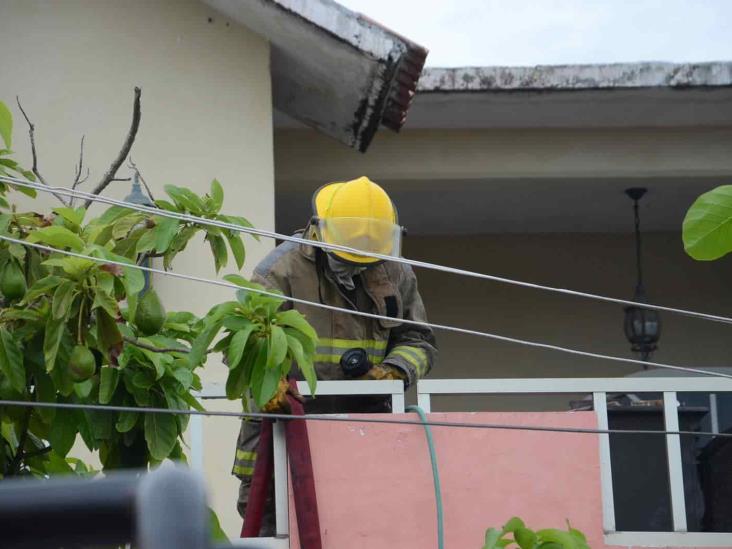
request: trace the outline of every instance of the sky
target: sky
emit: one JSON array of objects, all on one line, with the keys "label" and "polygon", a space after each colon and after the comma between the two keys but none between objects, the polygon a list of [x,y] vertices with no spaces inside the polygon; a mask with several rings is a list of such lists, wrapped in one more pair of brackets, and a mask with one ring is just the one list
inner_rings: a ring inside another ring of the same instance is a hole
[{"label": "sky", "polygon": [[426,65],[447,67],[496,65],[527,66],[542,64],[568,64],[647,61],[665,61],[680,62],[732,60],[732,0],[376,0],[336,0],[352,10],[362,13],[430,49]]}]

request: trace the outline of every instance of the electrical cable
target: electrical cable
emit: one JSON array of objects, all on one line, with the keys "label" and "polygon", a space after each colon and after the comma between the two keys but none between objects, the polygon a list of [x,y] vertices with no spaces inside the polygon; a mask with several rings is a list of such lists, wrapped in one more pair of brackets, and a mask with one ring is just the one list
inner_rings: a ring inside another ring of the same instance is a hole
[{"label": "electrical cable", "polygon": [[455,428],[566,433],[570,434],[657,435],[700,436],[732,438],[732,432],[718,433],[703,431],[669,430],[611,429],[602,429],[491,423],[475,423],[444,421],[401,420],[397,419],[353,417],[342,414],[335,415],[321,414],[308,414],[301,416],[277,413],[215,411],[189,409],[185,410],[162,408],[88,404],[28,401],[0,400],[0,406],[11,406],[27,408],[44,408],[98,411],[185,415],[190,416],[223,417],[258,419],[325,421],[353,423],[382,424]]},{"label": "electrical cable", "polygon": [[438,549],[444,549],[444,516],[441,484],[438,465],[435,447],[430,426],[424,410],[419,406],[411,405],[406,407],[406,411],[411,412],[415,412],[419,417],[424,427],[431,463],[435,495],[437,530]]},{"label": "electrical cable", "polygon": [[[351,315],[380,320],[394,321],[391,317],[334,306],[279,294],[265,290],[244,287],[224,281],[210,279],[128,263],[91,256],[0,235],[1,240],[51,252],[93,261],[104,264],[110,264],[149,272],[180,279],[204,283],[279,298],[283,300]],[[702,369],[607,355],[544,343],[521,339],[480,331],[440,324],[419,321],[408,319],[398,319],[403,324],[418,326],[487,338],[499,341],[586,357],[640,365],[646,368],[651,366],[659,368],[732,379],[732,375]]]},{"label": "electrical cable", "polygon": [[239,225],[166,210],[155,207],[144,206],[63,187],[46,186],[28,182],[14,177],[0,176],[0,182],[53,194],[71,197],[76,197],[130,209],[158,216],[231,230],[248,234],[302,244],[326,250],[340,251],[421,268],[527,288],[622,305],[631,306],[671,313],[727,324],[732,323],[732,318],[677,308],[646,303],[538,284],[446,266],[428,262],[364,251],[349,247],[321,242],[251,227],[244,227]]}]

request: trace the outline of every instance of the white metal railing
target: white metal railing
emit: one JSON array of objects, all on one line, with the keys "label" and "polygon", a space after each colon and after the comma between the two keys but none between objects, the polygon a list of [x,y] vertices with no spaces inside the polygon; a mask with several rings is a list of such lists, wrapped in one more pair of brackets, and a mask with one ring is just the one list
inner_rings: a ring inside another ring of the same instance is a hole
[{"label": "white metal railing", "polygon": [[[276,526],[276,538],[248,538],[244,540],[232,539],[232,545],[243,544],[252,549],[289,549],[289,505],[288,482],[288,466],[284,427],[283,422],[275,422],[273,433]],[[391,397],[392,413],[405,413],[404,386],[401,380],[376,381],[370,380],[345,380],[343,381],[319,381],[317,387],[317,396],[377,396],[382,395]],[[203,470],[203,425],[202,416],[192,416],[189,423],[190,437],[191,467]],[[203,400],[226,399],[224,383],[207,384],[196,396]],[[306,382],[298,381],[298,390],[305,396],[312,395]]]},{"label": "white metal railing", "polygon": [[[716,416],[716,393],[732,392],[732,379],[706,376],[692,377],[560,378],[526,379],[488,379],[420,380],[417,386],[418,405],[427,412],[431,412],[431,396],[436,395],[491,395],[564,394],[591,393],[599,429],[608,429],[607,398],[608,393],[662,393],[665,428],[669,431],[679,431],[677,392],[695,392],[710,393],[710,407],[713,431],[718,433],[718,422]],[[620,532],[616,531],[611,464],[610,439],[609,434],[599,434],[600,465],[602,494],[603,524],[605,532],[605,540],[608,545],[628,546],[635,545],[658,547],[732,547],[732,533],[706,533],[687,532],[680,436],[671,434],[666,435],[673,532]]]}]

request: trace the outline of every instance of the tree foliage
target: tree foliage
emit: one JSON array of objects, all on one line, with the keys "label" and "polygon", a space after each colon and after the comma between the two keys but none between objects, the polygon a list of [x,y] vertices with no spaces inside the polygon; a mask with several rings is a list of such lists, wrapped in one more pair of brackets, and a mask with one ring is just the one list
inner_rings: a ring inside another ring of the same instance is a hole
[{"label": "tree foliage", "polygon": [[685,250],[693,259],[706,261],[718,259],[732,251],[732,185],[723,185],[699,196],[689,209],[683,222],[682,234]]},{"label": "tree foliage", "polygon": [[[312,362],[317,337],[305,318],[295,311],[279,311],[285,298],[258,295],[250,290],[263,289],[234,274],[226,278],[242,287],[235,300],[217,305],[202,319],[187,311],[155,312],[164,315],[162,324],[141,321],[158,303],[139,308],[146,280],[136,265],[149,257],[160,257],[166,269],[200,232],[209,246],[217,272],[232,263],[241,270],[246,256],[240,232],[116,206],[91,219],[85,208],[64,205],[49,212],[20,212],[11,201],[11,185],[3,183],[0,187],[0,234],[22,241],[51,247],[59,251],[48,251],[0,240],[0,268],[3,302],[0,311],[0,399],[190,410],[202,409],[192,393],[201,389],[200,371],[210,351],[222,352],[228,360],[227,397],[264,404],[272,395],[279,379],[289,373],[292,361],[296,361],[314,389],[315,379]],[[87,466],[68,455],[78,435],[90,450],[98,451],[104,469],[148,466],[169,458],[183,460],[182,437],[189,417],[185,415],[18,407],[0,407],[0,477],[28,474],[44,477],[55,473],[88,472]],[[154,201],[159,210],[188,214],[250,227],[246,218],[221,214],[225,191],[216,179],[203,197],[182,186],[165,186],[166,199]],[[7,147],[0,151],[0,175],[18,174],[30,180],[33,175],[10,159],[12,120],[8,109],[0,102],[0,136]],[[95,259],[70,257],[62,251],[78,253]]]},{"label": "tree foliage", "polygon": [[523,549],[590,549],[585,536],[582,532],[573,528],[568,523],[566,531],[555,529],[543,529],[535,531],[528,528],[520,518],[514,517],[504,525],[502,529],[490,528],[486,531],[483,549],[502,549],[516,547]]}]

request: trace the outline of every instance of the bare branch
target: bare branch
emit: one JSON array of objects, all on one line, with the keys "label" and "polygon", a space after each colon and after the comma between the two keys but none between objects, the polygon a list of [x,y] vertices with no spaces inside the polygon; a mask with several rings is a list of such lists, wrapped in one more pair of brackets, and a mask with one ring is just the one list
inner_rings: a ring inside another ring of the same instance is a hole
[{"label": "bare branch", "polygon": [[[31,146],[32,158],[32,171],[40,183],[48,187],[48,184],[45,179],[41,174],[38,168],[37,153],[35,141],[35,126],[32,122],[23,108],[18,96],[16,96],[16,102],[29,127],[29,137]],[[67,205],[66,200],[61,195],[54,193],[54,195],[62,204]]]},{"label": "bare branch", "polygon": [[177,352],[182,353],[189,353],[191,350],[184,348],[162,348],[156,347],[140,341],[136,339],[124,336],[123,339],[127,343],[152,352],[165,353]]},{"label": "bare branch", "polygon": [[130,177],[126,178],[114,178],[110,181],[114,182],[129,181],[131,181],[132,178]]},{"label": "bare branch", "polygon": [[[81,176],[83,169],[83,164],[84,144],[85,136],[82,136],[80,146],[79,164],[76,167],[76,172],[75,179],[72,185],[72,190],[75,190],[79,184],[83,183]],[[72,206],[76,197],[72,196],[69,200],[69,205]],[[87,174],[84,180],[88,179],[89,171],[87,168]]]},{"label": "bare branch", "polygon": [[146,181],[142,175],[140,171],[130,155],[129,162],[130,167],[134,170],[137,175],[139,179],[143,184],[149,197],[152,202],[155,202],[155,199]]},{"label": "bare branch", "polygon": [[[121,149],[118,155],[112,163],[107,171],[92,192],[93,194],[98,195],[106,188],[115,177],[119,168],[128,156],[135,139],[139,127],[141,115],[140,102],[141,91],[139,87],[135,87],[134,91],[133,112],[131,126]],[[93,200],[87,200],[85,204],[86,209],[90,206]]]}]

